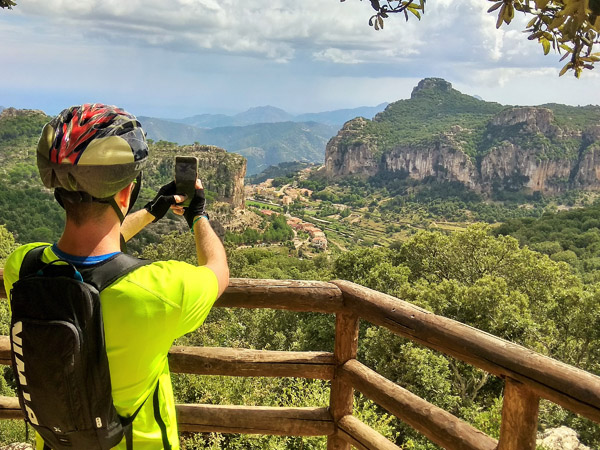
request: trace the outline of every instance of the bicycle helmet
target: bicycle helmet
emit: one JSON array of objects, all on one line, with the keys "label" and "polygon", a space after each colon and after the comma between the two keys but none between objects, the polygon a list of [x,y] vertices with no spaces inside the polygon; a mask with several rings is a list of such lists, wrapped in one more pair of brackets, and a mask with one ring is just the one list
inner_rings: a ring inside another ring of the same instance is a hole
[{"label": "bicycle helmet", "polygon": [[142,128],[136,117],[117,107],[100,104],[86,104],[65,109],[44,127],[37,147],[37,163],[41,178],[47,188],[59,188],[66,191],[80,191],[88,194],[95,199],[106,199],[113,196],[136,178],[148,160],[148,148]]}]

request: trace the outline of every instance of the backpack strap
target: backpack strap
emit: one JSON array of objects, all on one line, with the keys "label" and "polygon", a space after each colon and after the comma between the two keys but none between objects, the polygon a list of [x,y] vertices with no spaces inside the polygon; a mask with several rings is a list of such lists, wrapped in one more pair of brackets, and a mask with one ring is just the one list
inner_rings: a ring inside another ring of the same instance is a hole
[{"label": "backpack strap", "polygon": [[132,423],[146,402],[148,396],[134,413],[134,414],[128,417],[119,416],[122,425],[124,430],[124,434],[126,443],[126,450],[133,450],[133,427]]},{"label": "backpack strap", "polygon": [[22,262],[19,273],[19,279],[23,278],[29,275],[34,274],[45,266],[41,259],[44,251],[49,245],[42,245],[29,250],[26,254]]},{"label": "backpack strap", "polygon": [[123,253],[118,254],[100,263],[88,268],[80,268],[79,270],[85,282],[89,283],[95,287],[100,291],[107,287],[121,277],[142,266],[149,264],[150,261],[139,259]]}]

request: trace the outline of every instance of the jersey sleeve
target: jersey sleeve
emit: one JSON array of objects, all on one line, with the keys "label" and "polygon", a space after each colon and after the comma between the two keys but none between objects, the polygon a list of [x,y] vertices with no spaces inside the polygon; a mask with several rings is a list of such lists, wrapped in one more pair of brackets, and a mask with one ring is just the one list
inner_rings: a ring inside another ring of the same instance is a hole
[{"label": "jersey sleeve", "polygon": [[183,285],[182,292],[181,314],[176,331],[178,337],[195,330],[203,323],[217,298],[218,292],[218,283],[217,278],[213,271],[207,267],[201,266],[200,267],[182,263],[182,265],[187,266],[184,270],[185,276],[181,281]]}]

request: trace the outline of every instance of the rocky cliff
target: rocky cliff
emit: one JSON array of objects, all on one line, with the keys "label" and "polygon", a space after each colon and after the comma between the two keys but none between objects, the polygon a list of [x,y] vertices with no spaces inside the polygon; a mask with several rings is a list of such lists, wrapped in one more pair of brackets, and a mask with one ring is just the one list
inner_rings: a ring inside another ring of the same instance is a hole
[{"label": "rocky cliff", "polygon": [[434,179],[440,181],[458,181],[472,189],[483,193],[501,189],[538,191],[548,194],[554,194],[570,189],[600,190],[600,107],[575,108],[562,105],[547,105],[543,107],[508,107],[475,99],[453,90],[449,82],[439,79],[425,79],[414,89],[410,99],[393,103],[371,121],[361,118],[347,122],[326,147],[325,167],[328,176],[337,177],[349,175],[372,176],[384,172],[400,173],[415,179]]},{"label": "rocky cliff", "polygon": [[151,167],[146,171],[151,178],[151,186],[156,189],[163,183],[170,181],[174,175],[174,164],[175,156],[196,156],[199,161],[199,177],[203,182],[205,188],[217,194],[216,200],[232,204],[236,208],[244,208],[244,178],[246,174],[246,159],[240,155],[227,152],[223,149],[214,146],[198,145],[180,146],[169,145],[165,146],[153,146],[150,153]]}]

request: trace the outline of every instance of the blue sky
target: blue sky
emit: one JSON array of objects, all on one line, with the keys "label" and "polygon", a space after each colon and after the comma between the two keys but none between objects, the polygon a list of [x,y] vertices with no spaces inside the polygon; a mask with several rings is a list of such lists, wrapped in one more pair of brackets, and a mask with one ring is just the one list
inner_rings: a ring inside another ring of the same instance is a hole
[{"label": "blue sky", "polygon": [[314,112],[371,105],[408,98],[413,87],[424,77],[443,77],[462,92],[505,104],[532,105],[553,102],[577,105],[600,104],[600,68],[585,73],[579,81],[569,74],[559,78],[560,56],[552,53],[544,58],[540,46],[527,40],[522,31],[526,20],[518,17],[510,27],[495,30],[495,16],[485,13],[491,3],[484,0],[430,0],[421,21],[393,17],[387,20],[384,31],[374,31],[367,23],[372,11],[368,1],[306,0],[218,0],[20,0],[13,10],[0,10],[1,106],[40,109],[54,115],[65,107],[86,102],[100,102],[120,105],[135,114],[167,118],[179,118],[204,113],[237,113],[254,106],[273,105],[293,113]]}]

